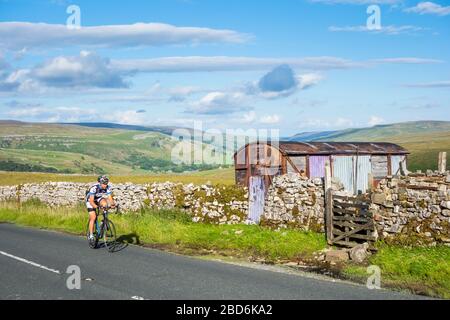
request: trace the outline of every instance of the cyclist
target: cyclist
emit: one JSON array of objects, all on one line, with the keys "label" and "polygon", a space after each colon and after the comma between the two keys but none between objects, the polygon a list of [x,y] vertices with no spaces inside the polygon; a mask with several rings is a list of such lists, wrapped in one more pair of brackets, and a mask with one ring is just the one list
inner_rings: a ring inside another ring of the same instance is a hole
[{"label": "cyclist", "polygon": [[96,217],[96,209],[99,207],[109,207],[114,208],[115,204],[114,200],[112,196],[111,188],[109,184],[109,179],[106,175],[98,176],[98,183],[92,186],[89,190],[86,195],[86,204],[89,215],[89,241],[93,241],[94,239],[93,233],[94,229],[94,224]]}]

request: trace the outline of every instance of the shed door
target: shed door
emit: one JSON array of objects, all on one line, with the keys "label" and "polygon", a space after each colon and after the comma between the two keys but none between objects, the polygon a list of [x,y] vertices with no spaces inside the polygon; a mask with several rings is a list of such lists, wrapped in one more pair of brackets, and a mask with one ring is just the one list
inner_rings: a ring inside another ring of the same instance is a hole
[{"label": "shed door", "polygon": [[355,156],[355,168],[357,168],[357,171],[355,171],[356,175],[356,190],[355,194],[357,194],[360,190],[362,193],[366,193],[368,186],[369,180],[368,176],[371,171],[371,163],[370,156]]},{"label": "shed door", "polygon": [[372,173],[374,177],[374,178],[379,179],[386,177],[388,174],[388,163],[387,156],[373,156],[371,157],[372,169]]},{"label": "shed door", "polygon": [[261,215],[262,215],[264,210],[265,192],[265,187],[264,178],[261,176],[251,176],[249,183],[249,204],[248,219],[256,223],[259,223]]},{"label": "shed door", "polygon": [[333,156],[333,176],[339,179],[342,184],[343,184],[345,191],[352,192],[354,188],[353,185],[354,177],[353,160],[353,156]]},{"label": "shed door", "polygon": [[405,156],[396,156],[392,155],[391,158],[391,169],[392,175],[400,175],[400,163],[405,160]]},{"label": "shed door", "polygon": [[325,175],[325,164],[328,159],[329,161],[329,156],[310,156],[309,159],[309,170],[310,178],[323,178]]}]

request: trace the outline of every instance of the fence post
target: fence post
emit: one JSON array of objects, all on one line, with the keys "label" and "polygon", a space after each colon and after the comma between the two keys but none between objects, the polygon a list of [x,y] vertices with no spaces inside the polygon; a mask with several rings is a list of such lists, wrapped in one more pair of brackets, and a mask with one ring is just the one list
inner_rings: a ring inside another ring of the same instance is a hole
[{"label": "fence post", "polygon": [[374,185],[373,173],[372,175],[372,173],[368,173],[368,189],[369,193],[371,193],[373,189]]},{"label": "fence post", "polygon": [[324,182],[325,196],[325,213],[326,233],[327,243],[332,246],[332,239],[333,235],[332,232],[333,202],[332,198],[331,177],[331,166],[328,160],[325,165],[325,177]]},{"label": "fence post", "polygon": [[446,167],[447,153],[445,152],[439,152],[438,167],[438,171],[442,173],[444,173],[446,171]]}]

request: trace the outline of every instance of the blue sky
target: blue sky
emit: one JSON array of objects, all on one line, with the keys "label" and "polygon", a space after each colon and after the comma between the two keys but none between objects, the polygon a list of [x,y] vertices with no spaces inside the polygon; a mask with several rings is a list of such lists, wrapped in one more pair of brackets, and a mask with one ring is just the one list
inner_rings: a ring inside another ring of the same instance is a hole
[{"label": "blue sky", "polygon": [[[192,126],[195,121],[202,121],[203,128],[279,128],[283,136],[304,131],[329,130],[415,120],[450,120],[450,2],[442,0],[431,1],[391,0],[318,0],[244,1],[195,0],[133,1],[73,1],[56,0],[40,1],[0,0],[0,119],[60,122],[97,121],[150,125]],[[371,3],[380,7],[381,29],[369,30],[366,23],[369,16],[366,11]],[[72,4],[79,6],[81,28],[72,30],[65,25],[70,15],[65,10]]]}]

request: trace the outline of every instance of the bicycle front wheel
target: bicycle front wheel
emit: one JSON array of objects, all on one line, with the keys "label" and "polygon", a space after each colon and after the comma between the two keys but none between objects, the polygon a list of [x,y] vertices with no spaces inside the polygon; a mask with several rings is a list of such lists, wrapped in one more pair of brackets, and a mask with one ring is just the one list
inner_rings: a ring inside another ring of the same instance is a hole
[{"label": "bicycle front wheel", "polygon": [[115,226],[112,221],[107,220],[104,224],[103,236],[105,245],[109,252],[111,252],[114,250],[116,243],[116,231]]}]

